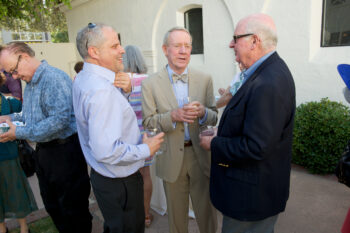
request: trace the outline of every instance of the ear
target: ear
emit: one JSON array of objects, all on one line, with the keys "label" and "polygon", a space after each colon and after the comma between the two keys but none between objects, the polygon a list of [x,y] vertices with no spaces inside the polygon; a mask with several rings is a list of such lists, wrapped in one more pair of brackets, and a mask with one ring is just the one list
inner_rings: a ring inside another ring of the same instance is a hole
[{"label": "ear", "polygon": [[258,36],[254,34],[252,37],[252,44],[251,49],[253,49],[259,46],[260,46],[261,41],[259,37]]},{"label": "ear", "polygon": [[162,49],[165,56],[167,57],[168,55],[167,50],[167,46],[166,45],[162,45]]},{"label": "ear", "polygon": [[99,57],[99,55],[100,53],[98,48],[91,46],[88,48],[88,53],[90,57],[94,59],[98,59]]},{"label": "ear", "polygon": [[21,59],[25,60],[31,57],[26,53],[21,53],[18,55],[21,55]]}]

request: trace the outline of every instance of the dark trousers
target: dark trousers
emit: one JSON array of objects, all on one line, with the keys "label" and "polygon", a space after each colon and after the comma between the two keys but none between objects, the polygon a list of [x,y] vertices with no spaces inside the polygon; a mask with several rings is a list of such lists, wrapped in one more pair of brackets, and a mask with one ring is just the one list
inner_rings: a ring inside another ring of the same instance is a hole
[{"label": "dark trousers", "polygon": [[86,162],[81,149],[77,135],[70,136],[70,140],[61,144],[42,144],[38,143],[34,158],[36,162],[36,169],[41,195],[46,209],[53,221],[56,227],[60,233],[90,233],[92,226],[92,217],[89,211],[89,203],[88,199],[90,192],[90,185]]},{"label": "dark trousers", "polygon": [[124,178],[109,178],[101,175],[92,169],[91,170],[91,182],[97,202],[105,221],[104,226],[104,233],[143,233],[145,225],[144,224],[145,219],[143,197],[143,180],[140,171],[134,174]]}]

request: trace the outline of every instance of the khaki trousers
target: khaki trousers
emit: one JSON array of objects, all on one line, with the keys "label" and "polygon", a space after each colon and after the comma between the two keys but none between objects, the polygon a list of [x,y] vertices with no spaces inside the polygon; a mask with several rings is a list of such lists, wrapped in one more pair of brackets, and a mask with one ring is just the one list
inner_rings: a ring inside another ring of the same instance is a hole
[{"label": "khaki trousers", "polygon": [[172,183],[164,181],[164,187],[167,201],[169,228],[171,233],[188,233],[188,225],[189,195],[191,198],[192,204],[198,226],[201,233],[215,233],[217,228],[217,216],[215,208],[212,206],[209,195],[209,178],[202,171],[197,160],[192,146],[185,148],[183,163],[178,179]]}]

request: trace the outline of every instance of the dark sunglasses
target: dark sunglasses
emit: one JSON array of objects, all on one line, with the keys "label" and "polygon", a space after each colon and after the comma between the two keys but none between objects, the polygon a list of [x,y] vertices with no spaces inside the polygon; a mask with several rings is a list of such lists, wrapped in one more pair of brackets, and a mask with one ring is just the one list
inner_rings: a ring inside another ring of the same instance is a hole
[{"label": "dark sunglasses", "polygon": [[[88,27],[88,30],[92,29],[96,27],[96,24],[90,22],[87,27]],[[86,50],[88,50],[88,45],[89,39],[87,39],[86,44]]]},{"label": "dark sunglasses", "polygon": [[250,36],[255,34],[252,33],[247,33],[249,34],[235,35],[233,37],[234,43],[236,44],[238,39],[240,38]]}]

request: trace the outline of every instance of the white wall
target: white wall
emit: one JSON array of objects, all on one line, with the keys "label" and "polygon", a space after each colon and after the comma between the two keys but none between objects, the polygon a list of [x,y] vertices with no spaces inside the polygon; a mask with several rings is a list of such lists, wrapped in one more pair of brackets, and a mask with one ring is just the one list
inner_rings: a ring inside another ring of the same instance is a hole
[{"label": "white wall", "polygon": [[252,13],[262,12],[271,15],[275,20],[277,27],[279,39],[277,51],[286,62],[290,68],[295,80],[298,104],[306,101],[317,100],[323,97],[328,97],[332,100],[344,102],[341,90],[344,85],[336,70],[336,66],[340,63],[349,63],[350,46],[320,48],[322,17],[322,0],[296,0],[292,1],[282,0],[248,0],[242,1],[232,0],[109,0],[72,0],[72,9],[62,8],[66,13],[70,41],[74,43],[77,31],[91,22],[101,22],[113,26],[121,35],[122,45],[134,44],[139,46],[143,52],[151,72],[159,70],[166,64],[166,60],[162,52],[161,47],[163,36],[167,30],[174,26],[183,26],[183,12],[193,6],[202,6],[203,12],[204,54],[192,56],[191,65],[213,74],[215,92],[220,87],[227,86],[237,69],[234,59],[234,53],[228,46],[234,31],[234,27],[241,18]]},{"label": "white wall", "polygon": [[77,56],[75,44],[71,43],[32,43],[28,45],[35,51],[35,57],[40,60],[46,60],[49,64],[62,70],[66,72],[72,79],[76,74],[74,70],[74,66],[77,61],[81,60],[81,58]]}]

